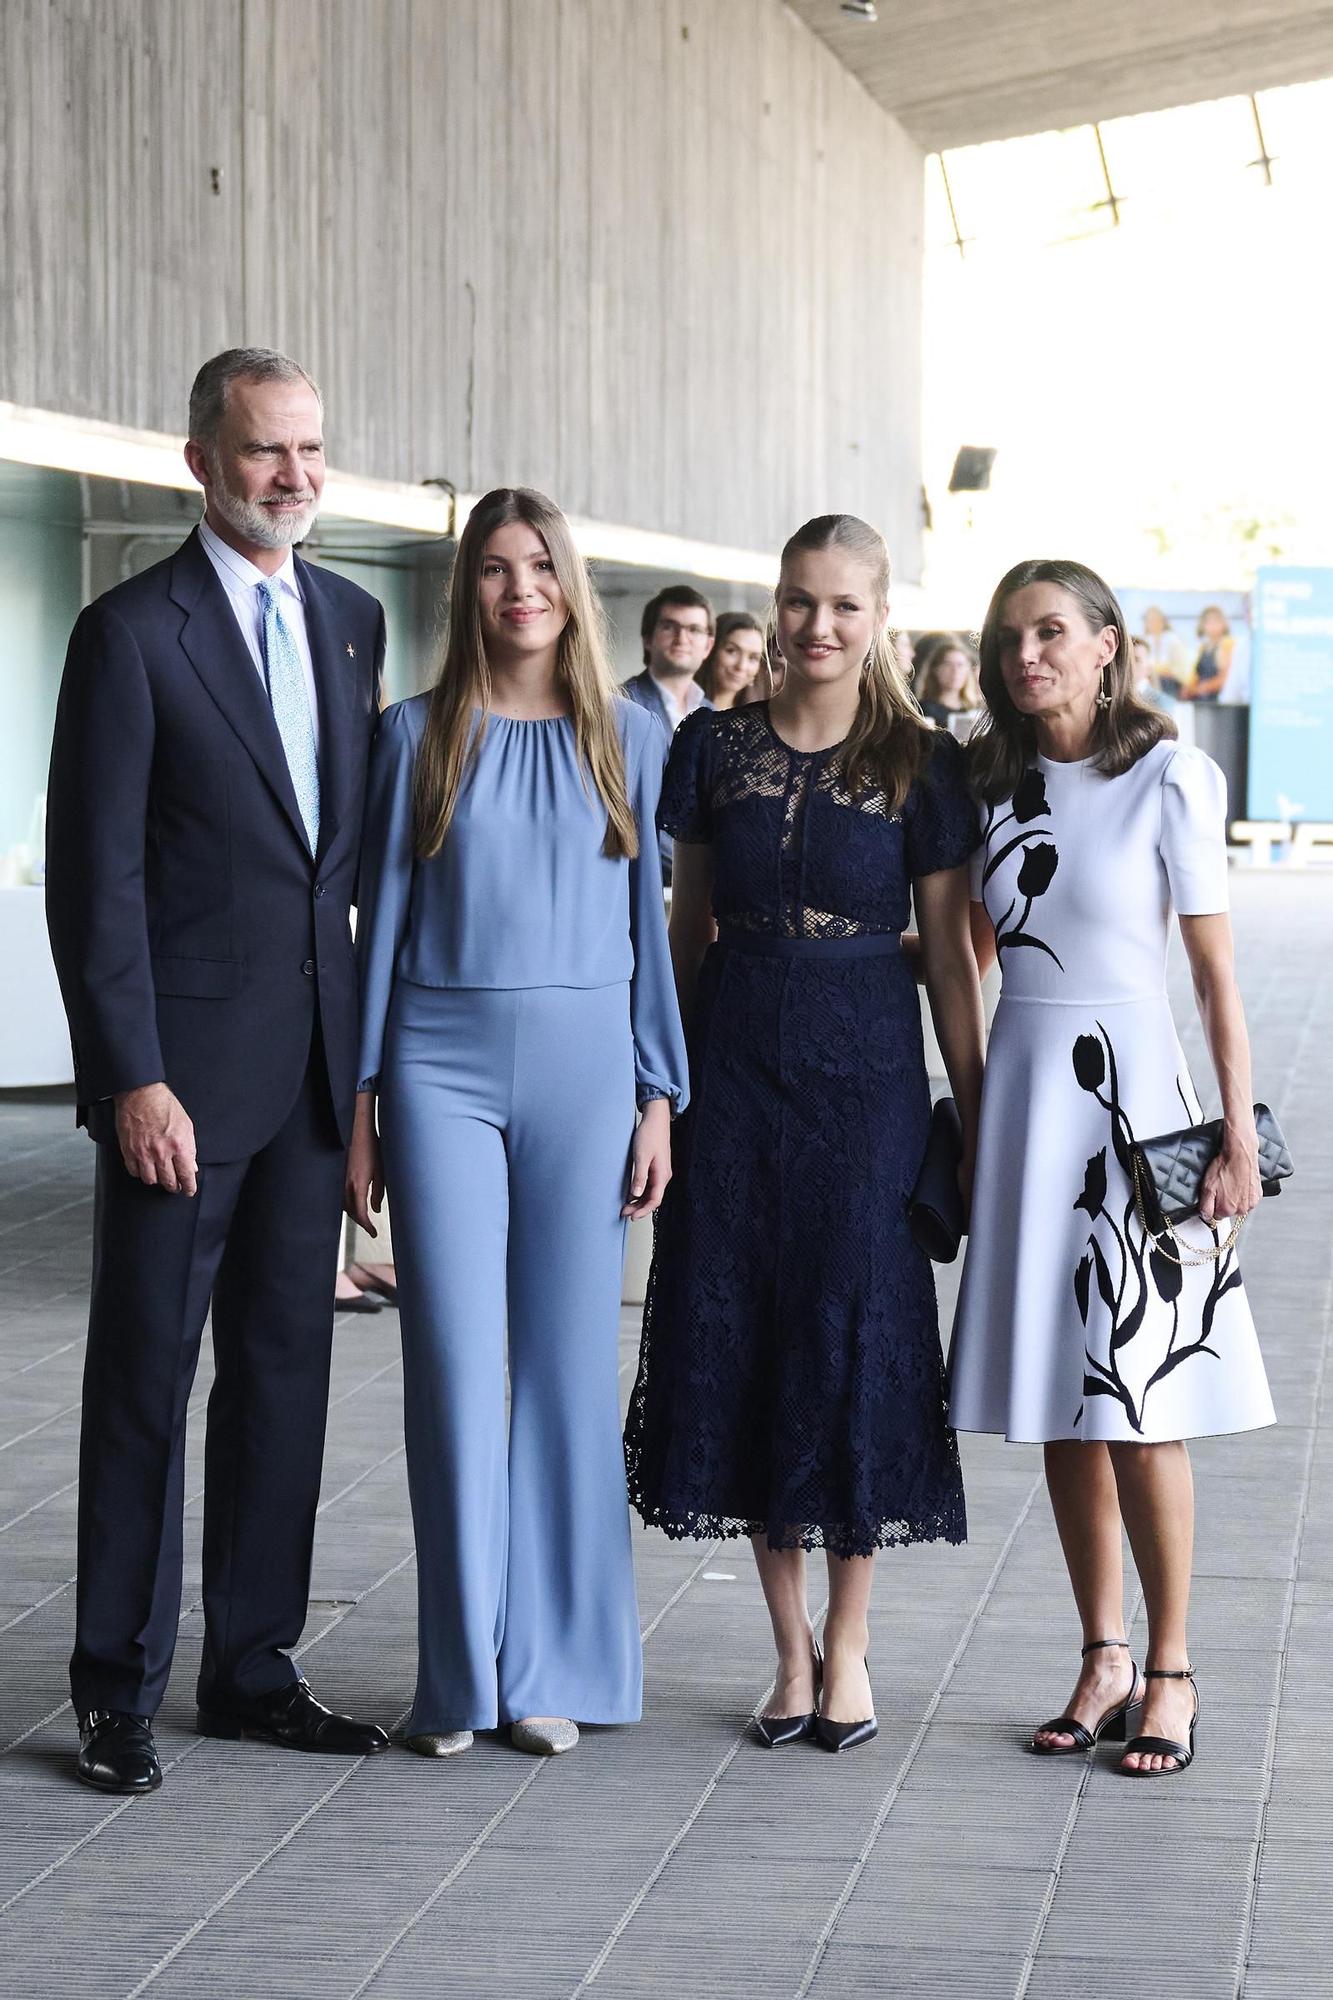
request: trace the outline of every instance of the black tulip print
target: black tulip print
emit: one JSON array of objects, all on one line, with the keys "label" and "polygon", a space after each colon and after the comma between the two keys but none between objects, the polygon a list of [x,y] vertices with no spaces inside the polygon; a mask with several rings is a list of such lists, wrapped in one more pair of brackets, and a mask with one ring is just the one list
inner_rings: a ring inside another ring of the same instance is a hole
[{"label": "black tulip print", "polygon": [[[1107,1202],[1110,1192],[1107,1149],[1104,1145],[1086,1161],[1083,1188],[1072,1206],[1089,1216],[1089,1234],[1073,1274],[1074,1299],[1086,1334],[1094,1307],[1094,1286],[1099,1307],[1098,1326],[1106,1329],[1105,1359],[1094,1353],[1091,1340],[1085,1340],[1084,1397],[1107,1396],[1120,1402],[1132,1431],[1142,1435],[1145,1405],[1154,1386],[1196,1355],[1218,1356],[1209,1342],[1219,1301],[1242,1282],[1233,1250],[1212,1265],[1209,1289],[1203,1301],[1197,1338],[1178,1346],[1184,1274],[1181,1265],[1154,1242],[1137,1210],[1129,1156],[1135,1136],[1122,1104],[1114,1045],[1101,1022],[1096,1035],[1078,1035],[1071,1050],[1075,1080],[1106,1110],[1110,1123],[1110,1146],[1123,1177],[1113,1213]],[[1142,1333],[1153,1299],[1171,1308],[1171,1326],[1164,1354],[1137,1399],[1122,1373],[1121,1358],[1126,1348]],[[1215,1227],[1211,1233],[1216,1244],[1220,1239]]]},{"label": "black tulip print", "polygon": [[1043,774],[1035,767],[1025,773],[1004,811],[989,807],[983,833],[986,858],[983,874],[983,886],[1011,855],[1021,854],[1013,900],[995,924],[997,952],[1023,947],[1039,950],[1063,970],[1059,957],[1047,942],[1028,927],[1034,902],[1048,891],[1059,864],[1058,850],[1050,836],[1050,827],[1035,826],[1032,822],[1051,816]]}]

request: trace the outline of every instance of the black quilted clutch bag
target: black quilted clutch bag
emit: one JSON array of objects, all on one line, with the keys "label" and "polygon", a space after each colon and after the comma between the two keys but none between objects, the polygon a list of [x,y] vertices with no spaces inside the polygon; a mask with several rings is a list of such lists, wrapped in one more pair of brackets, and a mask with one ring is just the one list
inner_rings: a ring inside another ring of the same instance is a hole
[{"label": "black quilted clutch bag", "polygon": [[951,1263],[957,1256],[965,1226],[963,1202],[957,1176],[962,1156],[962,1125],[953,1097],[942,1098],[934,1105],[923,1163],[909,1202],[909,1227],[916,1243],[934,1262]]},{"label": "black quilted clutch bag", "polygon": [[[1135,1189],[1147,1226],[1155,1234],[1198,1213],[1204,1173],[1221,1148],[1224,1121],[1218,1119],[1135,1143],[1130,1150]],[[1279,1194],[1281,1182],[1293,1173],[1292,1159],[1277,1120],[1265,1104],[1254,1105],[1259,1151],[1259,1171],[1264,1196]]]}]

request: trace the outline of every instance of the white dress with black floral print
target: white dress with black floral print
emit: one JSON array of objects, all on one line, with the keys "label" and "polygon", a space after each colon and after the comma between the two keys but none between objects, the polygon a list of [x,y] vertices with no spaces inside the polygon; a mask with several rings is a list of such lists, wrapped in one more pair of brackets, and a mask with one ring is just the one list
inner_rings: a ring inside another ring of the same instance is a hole
[{"label": "white dress with black floral print", "polygon": [[[973,899],[983,901],[995,926],[1003,985],[988,1051],[971,1230],[951,1353],[950,1421],[960,1430],[1002,1433],[1015,1440],[1087,1439],[1158,1441],[1249,1430],[1276,1420],[1235,1250],[1216,1261],[1183,1266],[1155,1246],[1137,1212],[1129,1172],[1129,1144],[1192,1124],[1202,1115],[1166,998],[1165,970],[1172,917],[1226,911],[1225,782],[1219,768],[1199,750],[1163,741],[1117,778],[1102,777],[1089,761],[1064,765],[1037,758],[1012,798],[988,809],[973,869]],[[1195,1218],[1180,1233],[1200,1251],[1225,1241],[1230,1228],[1208,1230]]]}]

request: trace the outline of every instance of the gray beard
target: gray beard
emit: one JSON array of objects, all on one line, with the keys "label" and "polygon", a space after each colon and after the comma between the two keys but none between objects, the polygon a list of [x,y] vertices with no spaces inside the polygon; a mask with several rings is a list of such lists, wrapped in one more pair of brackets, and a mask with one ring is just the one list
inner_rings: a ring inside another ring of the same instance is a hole
[{"label": "gray beard", "polygon": [[314,500],[299,512],[276,514],[262,503],[249,501],[229,490],[219,472],[214,467],[213,502],[219,514],[235,532],[253,545],[273,549],[291,547],[305,539],[314,523],[318,510],[318,501]]}]

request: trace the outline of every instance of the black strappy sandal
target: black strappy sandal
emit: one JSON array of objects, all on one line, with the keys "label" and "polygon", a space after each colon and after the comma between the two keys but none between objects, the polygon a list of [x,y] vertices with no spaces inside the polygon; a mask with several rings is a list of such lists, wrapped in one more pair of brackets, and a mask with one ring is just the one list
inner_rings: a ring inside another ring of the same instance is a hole
[{"label": "black strappy sandal", "polygon": [[[1184,1744],[1157,1736],[1138,1735],[1127,1743],[1118,1767],[1120,1774],[1132,1778],[1157,1778],[1177,1774],[1187,1768],[1195,1755],[1195,1734],[1201,1700],[1191,1667],[1183,1670],[1163,1670],[1145,1669],[1145,1680],[1189,1680],[1194,1691],[1194,1712],[1190,1720],[1188,1742]],[[1171,1756],[1175,1761],[1174,1765],[1154,1769],[1141,1767],[1133,1769],[1126,1768],[1123,1759],[1131,1754]]]},{"label": "black strappy sandal", "polygon": [[[1131,1656],[1131,1688],[1126,1698],[1103,1716],[1091,1730],[1071,1716],[1064,1715],[1042,1724],[1033,1734],[1028,1746],[1033,1753],[1042,1756],[1063,1756],[1083,1754],[1102,1740],[1125,1742],[1129,1712],[1142,1701],[1139,1671]],[[1082,1647],[1081,1658],[1096,1650],[1123,1647],[1128,1651],[1128,1641],[1097,1640]],[[1071,1745],[1044,1745],[1037,1742],[1037,1736],[1046,1733],[1068,1734],[1074,1739]]]}]

